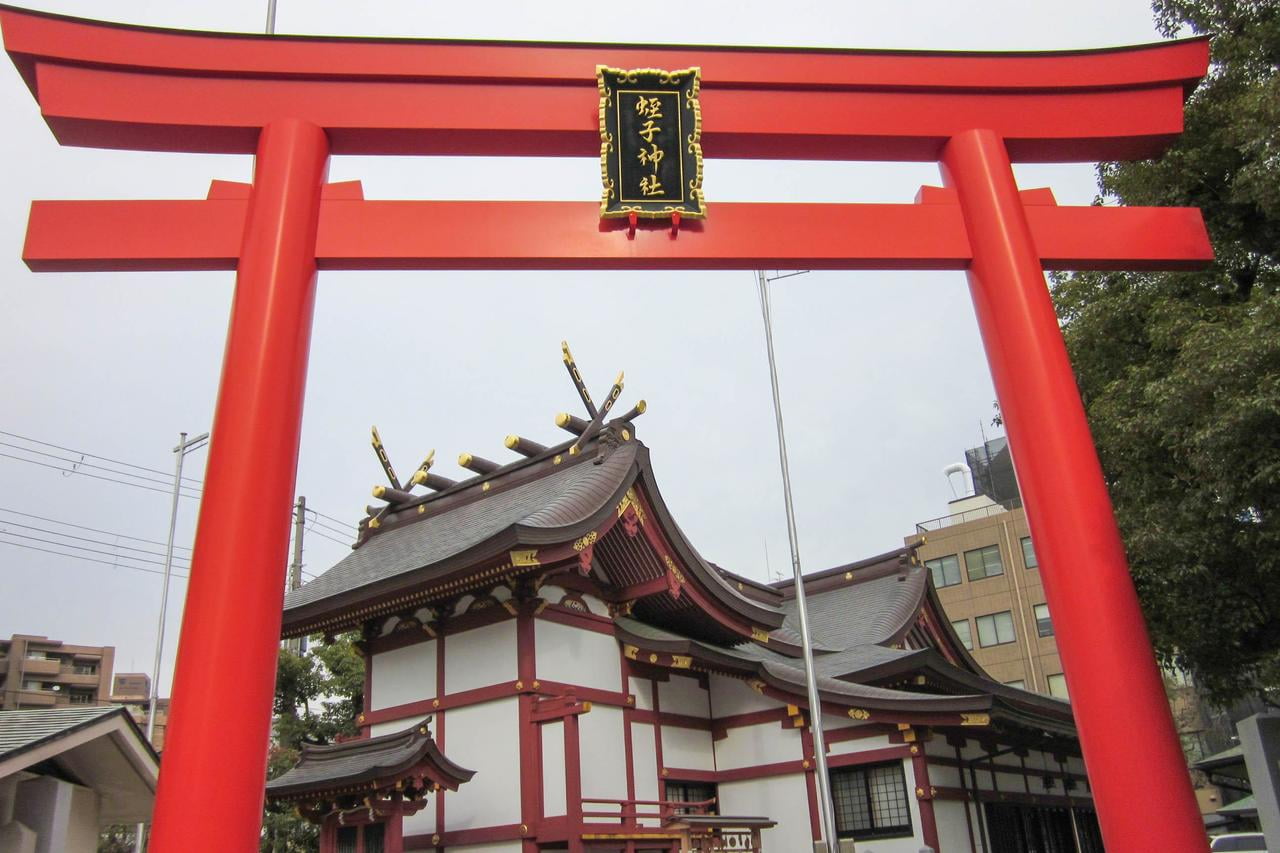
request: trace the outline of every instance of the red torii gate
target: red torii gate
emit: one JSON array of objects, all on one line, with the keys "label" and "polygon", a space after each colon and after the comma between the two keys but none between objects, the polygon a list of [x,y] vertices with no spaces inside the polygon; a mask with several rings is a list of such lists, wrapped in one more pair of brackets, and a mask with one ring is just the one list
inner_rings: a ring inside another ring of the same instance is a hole
[{"label": "red torii gate", "polygon": [[[205,201],[34,201],[24,256],[32,270],[237,270],[237,281],[186,609],[152,839],[153,851],[249,850],[257,847],[292,493],[317,269],[966,269],[1036,545],[1105,841],[1111,850],[1204,851],[1205,836],[1042,270],[1046,269],[1174,269],[1201,266],[1213,256],[1199,213],[1194,209],[1058,207],[1047,190],[1018,191],[1010,162],[1092,161],[1156,156],[1182,129],[1182,99],[1207,69],[1207,42],[1195,40],[1099,51],[1008,54],[676,47],[277,37],[197,33],[105,24],[0,6],[4,43],[60,143],[85,147],[257,154],[253,185],[214,183]],[[704,149],[708,158],[940,160],[947,188],[923,188],[915,204],[716,204],[706,222],[684,223],[680,231],[600,220],[598,202],[364,201],[358,183],[325,184],[328,154],[598,156],[596,65],[703,69]],[[260,483],[290,484],[264,498]]]}]

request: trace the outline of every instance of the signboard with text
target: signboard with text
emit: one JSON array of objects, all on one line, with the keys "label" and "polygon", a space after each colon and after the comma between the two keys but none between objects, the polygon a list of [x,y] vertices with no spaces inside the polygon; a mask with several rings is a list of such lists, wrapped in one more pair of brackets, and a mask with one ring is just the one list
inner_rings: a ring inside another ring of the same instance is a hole
[{"label": "signboard with text", "polygon": [[702,192],[701,115],[699,100],[700,68],[668,72],[654,69],[626,70],[597,66],[600,101],[601,164],[603,185],[601,216],[622,217],[634,213],[639,217],[664,218],[676,213],[683,217],[698,218],[706,216]]}]

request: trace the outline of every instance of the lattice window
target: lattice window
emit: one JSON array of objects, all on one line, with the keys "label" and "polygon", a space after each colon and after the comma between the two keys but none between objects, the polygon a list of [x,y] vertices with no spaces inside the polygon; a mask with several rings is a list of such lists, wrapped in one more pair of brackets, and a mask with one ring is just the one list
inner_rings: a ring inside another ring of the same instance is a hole
[{"label": "lattice window", "polygon": [[[665,784],[665,797],[666,801],[697,803],[715,799],[718,795],[717,786],[713,783],[678,781],[667,780]],[[703,809],[681,808],[676,808],[676,813],[680,814],[695,813],[703,813]],[[717,804],[713,804],[705,808],[705,813],[712,814],[718,814]]]},{"label": "lattice window", "polygon": [[901,761],[883,764],[833,770],[831,774],[832,794],[835,806],[837,830],[840,837],[871,838],[911,835],[912,829],[906,783]]}]

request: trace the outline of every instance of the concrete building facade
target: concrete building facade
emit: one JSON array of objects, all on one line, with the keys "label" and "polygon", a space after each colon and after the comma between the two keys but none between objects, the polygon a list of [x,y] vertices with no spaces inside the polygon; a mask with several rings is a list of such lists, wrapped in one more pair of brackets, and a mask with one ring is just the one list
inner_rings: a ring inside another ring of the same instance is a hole
[{"label": "concrete building facade", "polygon": [[919,523],[915,532],[904,539],[909,544],[918,544],[917,557],[928,568],[949,621],[975,659],[995,681],[1034,692],[1066,699],[1068,694],[1041,577],[1024,510],[1020,507],[1009,509],[982,493],[950,502],[947,515]]},{"label": "concrete building facade", "polygon": [[0,643],[0,709],[47,708],[79,705],[94,706],[109,701],[115,647],[78,646],[36,635],[16,634]]}]

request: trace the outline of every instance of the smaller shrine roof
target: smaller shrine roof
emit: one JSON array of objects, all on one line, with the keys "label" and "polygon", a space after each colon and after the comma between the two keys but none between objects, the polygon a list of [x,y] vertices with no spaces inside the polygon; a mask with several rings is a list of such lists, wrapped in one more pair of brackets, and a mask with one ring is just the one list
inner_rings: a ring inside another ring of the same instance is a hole
[{"label": "smaller shrine roof", "polygon": [[266,784],[266,793],[271,798],[284,799],[315,795],[355,787],[391,785],[406,776],[420,773],[435,783],[452,790],[471,779],[475,772],[461,767],[441,754],[424,720],[402,731],[365,739],[353,740],[327,745],[303,745],[301,759],[292,769]]},{"label": "smaller shrine roof", "polygon": [[[830,648],[846,649],[861,645],[887,644],[917,617],[928,579],[927,572],[921,567],[909,565],[906,550],[898,549],[868,559],[805,576],[806,601],[810,626],[816,643],[821,643]],[[799,621],[793,585],[789,582],[776,584],[785,597],[781,607],[786,615],[783,627],[799,633]],[[849,584],[856,585],[856,594],[849,594]]]}]

